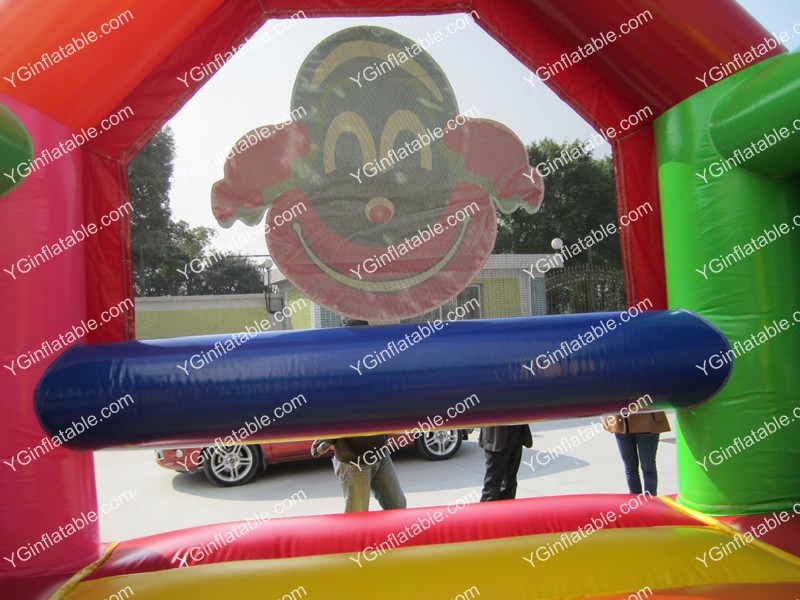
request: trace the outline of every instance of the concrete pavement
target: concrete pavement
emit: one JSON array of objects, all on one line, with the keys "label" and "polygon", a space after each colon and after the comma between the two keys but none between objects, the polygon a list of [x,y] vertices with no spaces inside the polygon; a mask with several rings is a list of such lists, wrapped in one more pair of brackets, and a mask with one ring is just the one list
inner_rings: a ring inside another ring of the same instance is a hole
[{"label": "concrete pavement", "polygon": [[[216,487],[201,474],[180,474],[156,466],[153,450],[102,451],[95,454],[102,541],[107,542],[144,536],[187,527],[246,519],[264,511],[277,518],[342,512],[343,506],[340,488],[329,459],[275,465],[260,473],[247,485],[230,488]],[[622,464],[613,436],[592,426],[599,417],[531,423],[535,448],[525,449],[519,473],[518,498],[558,495],[627,492]],[[392,455],[410,507],[444,505],[460,500],[475,501],[479,496],[483,475],[483,451],[477,446],[477,429],[451,460],[434,462],[424,460],[412,449],[404,449]],[[674,442],[674,413],[668,413],[673,431],[662,434],[658,453],[659,495],[677,494],[676,448]],[[380,510],[372,498],[371,510]]]}]

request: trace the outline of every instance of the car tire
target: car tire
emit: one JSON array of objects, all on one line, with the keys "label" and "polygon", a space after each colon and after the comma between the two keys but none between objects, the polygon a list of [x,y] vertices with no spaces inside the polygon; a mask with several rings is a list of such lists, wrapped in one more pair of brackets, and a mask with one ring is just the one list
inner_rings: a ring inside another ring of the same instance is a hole
[{"label": "car tire", "polygon": [[261,451],[258,445],[242,445],[220,446],[216,445],[212,447],[204,448],[203,453],[202,469],[207,478],[212,482],[223,487],[228,487],[246,484],[254,477],[261,464]]},{"label": "car tire", "polygon": [[459,449],[462,443],[461,430],[446,430],[432,431],[422,434],[416,439],[415,444],[417,451],[423,458],[433,461],[445,460],[451,458]]}]

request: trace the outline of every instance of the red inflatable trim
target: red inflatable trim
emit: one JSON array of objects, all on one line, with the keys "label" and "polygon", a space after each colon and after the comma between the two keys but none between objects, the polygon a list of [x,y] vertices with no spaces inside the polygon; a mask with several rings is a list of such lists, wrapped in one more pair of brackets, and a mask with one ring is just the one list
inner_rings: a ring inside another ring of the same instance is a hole
[{"label": "red inflatable trim", "polygon": [[[800,519],[790,519],[786,522],[780,522],[779,526],[775,527],[770,531],[762,535],[758,539],[796,556],[800,557]],[[761,514],[757,515],[722,516],[715,518],[743,533],[760,524],[769,524],[765,519],[774,518],[774,514]],[[790,509],[786,511],[791,515]]]},{"label": "red inflatable trim", "polygon": [[[104,564],[86,579],[96,579],[126,574],[159,571],[178,567],[231,561],[296,557],[322,554],[355,553],[388,541],[392,547],[450,543],[519,536],[575,531],[595,522],[598,529],[667,526],[705,526],[705,524],[679,511],[658,498],[652,498],[627,515],[620,514],[620,507],[634,496],[621,495],[580,495],[537,498],[466,505],[448,516],[448,507],[430,507],[401,510],[277,519],[264,526],[259,526],[227,543],[222,542],[226,533],[230,534],[243,522],[218,524],[182,530],[121,542]],[[402,544],[395,536],[416,524],[423,528],[426,520],[436,520],[438,511],[444,518]],[[618,515],[613,522],[608,514]],[[193,555],[186,554],[197,547]]]}]

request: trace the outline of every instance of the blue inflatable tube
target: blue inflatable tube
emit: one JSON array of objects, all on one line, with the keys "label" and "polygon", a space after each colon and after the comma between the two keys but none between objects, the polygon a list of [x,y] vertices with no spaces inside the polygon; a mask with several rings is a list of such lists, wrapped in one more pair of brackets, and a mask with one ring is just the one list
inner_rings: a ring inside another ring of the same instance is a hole
[{"label": "blue inflatable tube", "polygon": [[35,392],[35,409],[44,430],[68,448],[89,450],[128,445],[145,446],[188,445],[240,437],[253,441],[329,437],[343,434],[410,430],[431,423],[452,428],[612,413],[649,394],[648,409],[687,408],[708,400],[723,387],[731,372],[730,362],[709,368],[709,358],[729,351],[727,339],[708,322],[685,310],[607,313],[310,330],[218,335],[71,347],[46,370]]}]

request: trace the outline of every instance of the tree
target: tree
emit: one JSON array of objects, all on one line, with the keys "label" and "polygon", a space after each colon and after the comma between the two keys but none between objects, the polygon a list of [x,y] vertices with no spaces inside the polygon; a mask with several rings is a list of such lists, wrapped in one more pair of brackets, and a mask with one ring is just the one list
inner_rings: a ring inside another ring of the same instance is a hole
[{"label": "tree", "polygon": [[188,295],[257,293],[263,291],[263,278],[258,268],[245,257],[228,253],[220,255],[211,253],[211,256],[206,256],[202,269],[198,268],[199,273],[188,272],[187,285],[187,291]]},{"label": "tree", "polygon": [[[585,152],[580,141],[560,144],[548,138],[535,142],[528,147],[530,165],[543,165],[540,170],[544,176],[545,194],[543,203],[538,213],[530,215],[519,209],[510,215],[498,214],[498,232],[495,253],[552,253],[551,240],[561,238],[565,244],[572,244],[604,226],[617,221],[613,164],[610,157],[595,158]],[[592,246],[592,260],[594,264],[605,264],[611,267],[622,268],[619,236],[612,236]],[[588,262],[588,252],[583,252],[570,259],[573,264]]]},{"label": "tree", "polygon": [[130,163],[128,173],[132,211],[131,220],[131,243],[135,292],[137,296],[174,296],[178,295],[246,293],[262,291],[260,270],[245,258],[229,253],[221,254],[210,249],[215,232],[209,227],[192,227],[183,220],[173,220],[169,200],[175,150],[173,132],[167,127],[155,135]]}]

